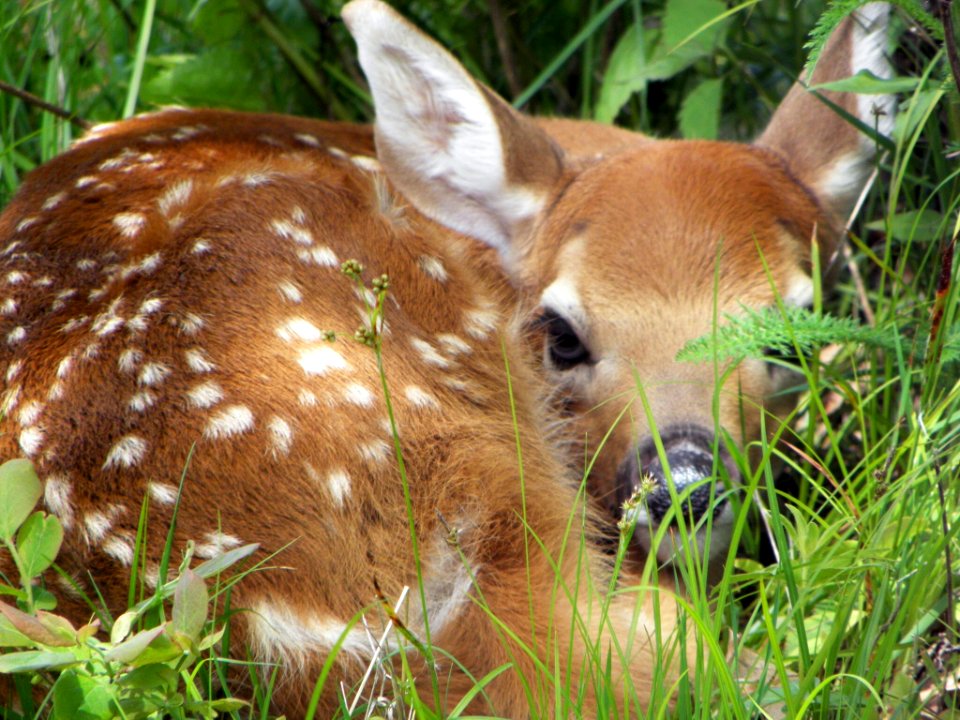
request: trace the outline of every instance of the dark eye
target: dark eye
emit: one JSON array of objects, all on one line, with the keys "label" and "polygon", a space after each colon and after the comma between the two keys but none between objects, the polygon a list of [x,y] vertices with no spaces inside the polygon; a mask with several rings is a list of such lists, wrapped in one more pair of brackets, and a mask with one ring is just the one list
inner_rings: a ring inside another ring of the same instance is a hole
[{"label": "dark eye", "polygon": [[561,371],[592,360],[589,351],[570,324],[563,318],[551,310],[546,310],[539,320],[546,332],[546,343],[551,362]]}]

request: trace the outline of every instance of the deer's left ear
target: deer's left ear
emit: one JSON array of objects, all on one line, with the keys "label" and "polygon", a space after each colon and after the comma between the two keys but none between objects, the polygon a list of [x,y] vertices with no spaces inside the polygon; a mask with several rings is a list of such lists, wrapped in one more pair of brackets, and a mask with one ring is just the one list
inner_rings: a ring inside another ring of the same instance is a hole
[{"label": "deer's left ear", "polygon": [[[872,170],[877,144],[806,88],[841,79],[865,70],[882,79],[893,75],[886,54],[888,21],[891,8],[885,3],[870,3],[855,11],[839,25],[827,42],[809,82],[804,77],[796,83],[775,113],[768,127],[756,142],[779,152],[784,156],[793,174],[816,194],[826,210],[834,217],[839,227],[843,227]],[[821,91],[828,100],[882,135],[889,135],[893,128],[896,99],[891,95],[871,95]]]},{"label": "deer's left ear", "polygon": [[476,80],[445,50],[386,5],[376,0],[355,0],[343,8],[343,17],[356,41],[360,61],[375,100],[377,155],[393,183],[420,211],[455,230],[474,237],[497,249],[509,267],[516,258],[515,240],[520,227],[539,213],[561,172],[561,153],[547,135]]}]

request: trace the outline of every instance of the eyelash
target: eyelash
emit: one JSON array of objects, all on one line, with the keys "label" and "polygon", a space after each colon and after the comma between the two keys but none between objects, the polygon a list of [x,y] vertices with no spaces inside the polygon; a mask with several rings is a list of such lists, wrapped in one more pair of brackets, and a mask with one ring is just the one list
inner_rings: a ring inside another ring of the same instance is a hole
[{"label": "eyelash", "polygon": [[584,363],[593,362],[590,352],[568,321],[552,310],[545,310],[536,323],[546,331],[546,347],[552,363],[558,370],[567,370]]}]

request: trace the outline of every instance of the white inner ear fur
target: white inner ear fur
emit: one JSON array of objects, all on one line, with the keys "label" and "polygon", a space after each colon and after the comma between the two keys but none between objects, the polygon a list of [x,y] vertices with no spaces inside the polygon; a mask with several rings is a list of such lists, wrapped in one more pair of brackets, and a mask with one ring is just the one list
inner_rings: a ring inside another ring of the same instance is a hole
[{"label": "white inner ear fur", "polygon": [[[867,70],[877,77],[887,79],[893,77],[893,70],[886,54],[887,34],[890,6],[886,3],[877,2],[867,4],[853,13],[854,19],[852,65],[852,75]],[[888,136],[892,133],[895,116],[895,97],[891,95],[865,95],[858,95],[858,118],[868,125],[875,128],[883,135]],[[864,136],[863,141],[872,145],[872,141]]]},{"label": "white inner ear fur", "polygon": [[537,214],[544,200],[522,187],[510,187],[506,175],[502,142],[496,118],[479,86],[452,56],[384,4],[371,0],[356,0],[345,7],[342,14],[357,42],[359,59],[375,99],[378,151],[391,178],[419,209],[449,227],[479,239],[507,257],[512,226]]}]

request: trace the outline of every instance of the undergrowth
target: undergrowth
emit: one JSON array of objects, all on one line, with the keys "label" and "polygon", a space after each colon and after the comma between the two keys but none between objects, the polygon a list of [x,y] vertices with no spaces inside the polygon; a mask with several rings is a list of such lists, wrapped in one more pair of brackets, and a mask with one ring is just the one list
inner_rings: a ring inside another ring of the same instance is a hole
[{"label": "undergrowth", "polygon": [[[926,6],[906,0],[897,18],[895,56],[902,102],[896,132],[838,262],[837,283],[812,312],[748,314],[684,350],[686,357],[735,359],[777,349],[773,362],[791,365],[801,402],[783,424],[768,418],[773,439],[735,454],[746,489],[734,538],[741,551],[711,588],[694,552],[673,568],[685,585],[686,625],[705,645],[677,687],[660,687],[647,716],[748,718],[760,713],[817,718],[955,717],[960,653],[957,560],[960,548],[960,330],[955,243],[960,225],[960,105],[944,47],[943,2]],[[62,151],[84,126],[170,103],[282,112],[351,120],[370,119],[369,99],[335,3],[247,0],[66,1],[0,3],[0,83],[33,94],[33,100],[0,91],[0,207],[8,201],[28,171]],[[720,0],[533,2],[514,8],[496,0],[394,4],[460,57],[471,72],[528,111],[598,118],[661,136],[749,139],[756,135],[811,53],[858,2],[821,3],[762,0],[729,6]],[[15,462],[0,469],[0,537],[21,572],[0,588],[9,601],[0,606],[0,672],[13,673],[20,706],[4,708],[3,717],[111,717],[121,708],[127,717],[269,716],[270,670],[249,669],[253,706],[224,697],[228,663],[221,619],[228,586],[205,584],[242,558],[238,554],[192,567],[188,552],[174,578],[119,616],[77,628],[58,617],[45,590],[32,581],[54,560],[59,541],[56,519],[31,511],[38,498],[29,469]],[[407,681],[378,668],[368,702],[344,693],[343,713],[431,715]],[[607,657],[598,657],[594,680],[610,692],[600,704],[615,712]],[[736,684],[730,668],[740,663],[754,680],[750,688]],[[40,107],[38,98],[62,110],[72,121]],[[503,667],[477,681],[476,694],[496,675]],[[376,347],[376,332],[361,339]]]}]

